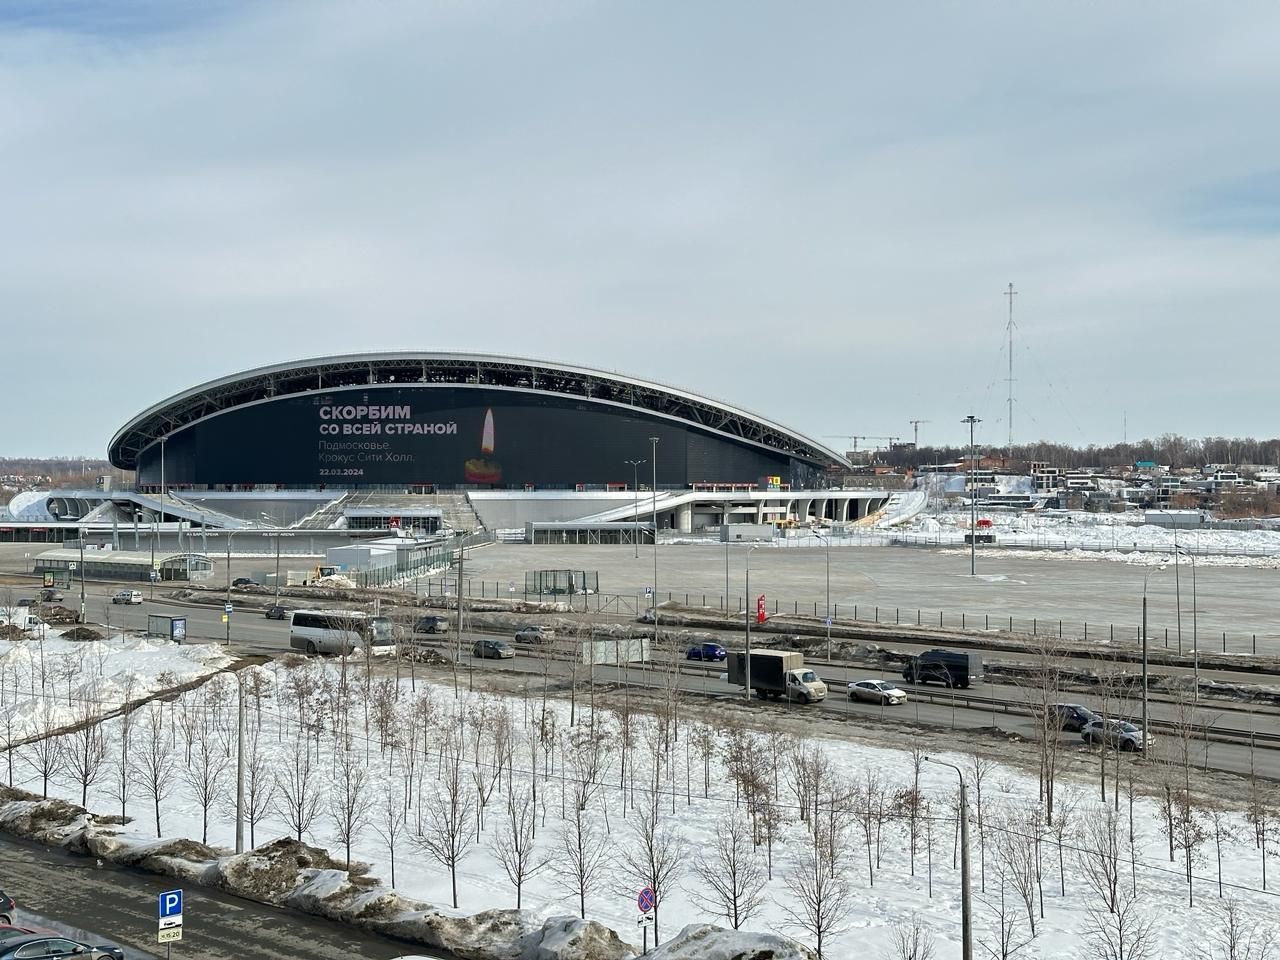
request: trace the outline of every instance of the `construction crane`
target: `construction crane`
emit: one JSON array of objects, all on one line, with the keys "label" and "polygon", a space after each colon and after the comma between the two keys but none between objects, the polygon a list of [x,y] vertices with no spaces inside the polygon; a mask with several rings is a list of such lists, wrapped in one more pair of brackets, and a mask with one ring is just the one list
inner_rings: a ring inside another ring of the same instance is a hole
[{"label": "construction crane", "polygon": [[891,445],[901,439],[896,436],[854,435],[825,435],[824,438],[841,439],[849,440],[852,445],[850,449],[853,454],[857,454],[858,450],[858,442],[861,440],[877,440],[886,441]]},{"label": "construction crane", "polygon": [[917,419],[909,420],[909,422],[913,427],[913,445],[918,448],[918,442],[919,426],[922,424],[927,424],[932,422],[929,420]]}]

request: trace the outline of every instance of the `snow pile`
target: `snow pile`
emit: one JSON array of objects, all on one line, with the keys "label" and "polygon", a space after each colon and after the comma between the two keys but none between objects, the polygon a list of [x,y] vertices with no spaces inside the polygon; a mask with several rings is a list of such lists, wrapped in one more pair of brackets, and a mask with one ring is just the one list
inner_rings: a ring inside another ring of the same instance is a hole
[{"label": "snow pile", "polygon": [[650,960],[816,960],[816,954],[808,948],[788,938],[766,933],[750,933],[722,929],[708,924],[696,924],[685,927],[675,938],[647,954]]},{"label": "snow pile", "polygon": [[127,701],[135,701],[161,690],[174,688],[221,670],[234,660],[215,644],[182,644],[118,634],[108,639],[84,641],[67,640],[60,631],[49,630],[46,638],[0,639],[0,739],[11,744],[38,732],[45,733],[118,710]]},{"label": "snow pile", "polygon": [[343,589],[355,589],[358,585],[354,579],[341,574],[331,574],[311,581],[311,585],[315,586],[336,588]]}]

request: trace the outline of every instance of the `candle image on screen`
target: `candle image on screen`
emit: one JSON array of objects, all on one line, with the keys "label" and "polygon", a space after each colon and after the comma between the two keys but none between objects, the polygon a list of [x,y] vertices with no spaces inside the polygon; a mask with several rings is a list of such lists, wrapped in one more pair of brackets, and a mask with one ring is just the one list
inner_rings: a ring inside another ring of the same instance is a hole
[{"label": "candle image on screen", "polygon": [[502,474],[501,465],[492,458],[495,451],[495,432],[493,412],[491,408],[486,410],[482,432],[480,448],[481,456],[466,460],[464,466],[464,474],[467,482],[475,483],[494,484],[500,482]]}]

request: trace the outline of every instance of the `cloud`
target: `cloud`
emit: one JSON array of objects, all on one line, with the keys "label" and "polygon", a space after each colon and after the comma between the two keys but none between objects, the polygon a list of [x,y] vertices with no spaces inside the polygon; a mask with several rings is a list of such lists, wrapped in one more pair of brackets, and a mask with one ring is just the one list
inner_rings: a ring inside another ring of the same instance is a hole
[{"label": "cloud", "polygon": [[932,419],[921,440],[958,441],[972,409],[993,443],[1004,438],[1004,284],[1017,284],[1017,436],[1103,442],[1118,439],[1124,410],[1130,434],[1273,433],[1267,398],[1278,286],[1272,169],[1280,133],[1270,121],[1280,70],[1264,39],[1280,29],[1280,9],[1240,4],[1153,18],[1147,8],[982,4],[920,6],[721,4],[678,7],[570,2],[535,5],[438,3],[223,5],[187,21],[140,3],[111,18],[77,6],[41,18],[42,4],[0,21],[0,171],[9,187],[1,241],[9,348],[24,358],[0,389],[8,409],[30,409],[34,397],[74,413],[51,424],[26,416],[6,430],[8,453],[100,451],[114,429],[140,409],[199,381],[276,360],[362,349],[481,349],[604,366],[710,393],[816,434],[907,434],[909,418]]}]

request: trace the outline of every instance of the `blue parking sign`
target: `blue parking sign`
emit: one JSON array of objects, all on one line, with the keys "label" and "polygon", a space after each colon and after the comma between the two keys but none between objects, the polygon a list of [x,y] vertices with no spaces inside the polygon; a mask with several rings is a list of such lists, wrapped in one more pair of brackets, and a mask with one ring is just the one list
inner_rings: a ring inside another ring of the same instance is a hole
[{"label": "blue parking sign", "polygon": [[158,904],[159,918],[163,919],[173,916],[180,916],[183,912],[183,893],[182,889],[178,889],[163,892],[158,895]]}]

